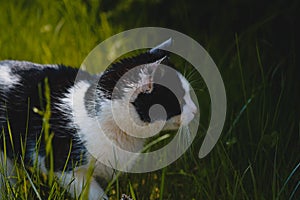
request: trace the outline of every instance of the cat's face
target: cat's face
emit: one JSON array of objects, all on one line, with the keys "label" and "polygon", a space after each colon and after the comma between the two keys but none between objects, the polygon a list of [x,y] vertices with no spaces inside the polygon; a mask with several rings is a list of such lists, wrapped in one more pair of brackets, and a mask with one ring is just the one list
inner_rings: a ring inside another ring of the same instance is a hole
[{"label": "cat's face", "polygon": [[[133,90],[138,92],[132,96],[130,102],[133,106],[133,111],[131,112],[138,114],[138,119],[145,123],[155,123],[161,121],[165,121],[164,130],[178,129],[182,125],[186,125],[193,119],[197,109],[190,95],[190,87],[188,81],[177,71],[164,65],[162,65],[156,62],[149,65],[141,66],[139,78],[140,82]],[[149,67],[155,70],[154,72],[148,73],[148,70],[142,70]]]},{"label": "cat's face", "polygon": [[178,129],[182,125],[187,125],[194,117],[197,111],[197,108],[190,95],[190,85],[183,75],[171,67],[172,65],[169,61],[165,53],[159,52],[158,56],[148,52],[133,58],[123,60],[113,65],[107,70],[103,74],[99,82],[99,87],[108,99],[112,100],[112,109],[118,125],[126,132],[130,132],[129,134],[140,137],[149,137],[151,131],[170,130]]}]

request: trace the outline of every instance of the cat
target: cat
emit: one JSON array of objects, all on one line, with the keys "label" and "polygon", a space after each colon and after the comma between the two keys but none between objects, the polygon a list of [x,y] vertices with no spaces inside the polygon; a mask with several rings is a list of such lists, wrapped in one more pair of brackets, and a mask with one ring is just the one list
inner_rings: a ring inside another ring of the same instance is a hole
[{"label": "cat", "polygon": [[[140,152],[143,148],[146,139],[142,137],[134,137],[123,130],[114,122],[111,107],[111,102],[118,102],[122,105],[127,104],[132,117],[136,123],[145,126],[155,125],[161,121],[165,121],[164,130],[176,130],[182,125],[186,125],[194,118],[197,108],[191,98],[189,83],[179,71],[171,71],[166,74],[160,69],[162,64],[173,67],[167,51],[161,49],[169,45],[169,40],[154,48],[135,56],[123,59],[112,64],[103,73],[96,75],[92,75],[82,70],[62,65],[45,65],[24,61],[5,60],[0,62],[0,125],[1,131],[0,144],[1,150],[0,161],[4,163],[4,148],[7,155],[6,164],[8,168],[13,166],[13,160],[20,160],[30,167],[38,159],[38,165],[42,172],[47,173],[50,167],[47,161],[45,139],[40,139],[43,132],[43,117],[40,112],[44,111],[49,104],[51,112],[49,120],[50,128],[49,134],[53,133],[52,144],[54,176],[61,177],[61,186],[67,188],[72,197],[77,197],[81,194],[90,166],[94,161],[94,170],[91,178],[88,196],[89,200],[100,199],[109,199],[102,188],[104,187],[101,180],[110,180],[114,175],[114,170],[100,162],[98,156],[106,156],[108,145],[99,133],[99,120],[101,124],[101,129],[112,142],[121,147],[132,152]],[[154,81],[156,76],[160,79],[171,79],[177,90],[176,95],[166,87],[162,86]],[[155,112],[151,117],[148,110],[156,103],[164,107],[166,116],[161,116]],[[118,83],[122,76],[139,65],[133,80],[132,76]],[[127,130],[136,130],[132,123],[125,116],[123,120]],[[25,140],[25,153],[22,155],[22,144]],[[148,131],[136,133],[147,137]],[[50,94],[47,100],[45,91],[48,87]],[[131,94],[129,103],[125,98],[127,94]],[[119,92],[114,96],[115,87]],[[38,151],[36,146],[40,138]],[[8,170],[11,175],[15,172]],[[80,77],[76,76],[80,71]],[[124,116],[120,112],[118,116]]]}]

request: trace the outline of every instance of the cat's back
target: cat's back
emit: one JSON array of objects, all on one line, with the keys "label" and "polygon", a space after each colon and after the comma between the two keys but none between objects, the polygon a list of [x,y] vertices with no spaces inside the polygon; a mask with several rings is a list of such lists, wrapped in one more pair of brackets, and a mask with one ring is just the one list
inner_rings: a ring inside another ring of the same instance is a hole
[{"label": "cat's back", "polygon": [[49,87],[52,99],[50,100],[54,103],[56,99],[65,94],[69,88],[73,86],[78,70],[73,68],[60,65],[51,65],[47,64],[45,65],[24,61],[5,60],[0,62],[0,119],[5,120],[9,115],[14,118],[23,116],[29,108],[35,107],[41,109],[44,107],[40,103],[44,101],[44,95],[46,83]]},{"label": "cat's back", "polygon": [[[4,60],[6,61],[0,61],[0,101],[8,105],[16,103],[18,105],[19,105],[18,101],[27,100],[25,99],[29,98],[33,101],[39,102],[41,97],[40,92],[44,92],[46,86],[45,83],[49,86],[51,97],[62,97],[70,88],[74,86],[74,82],[78,79],[77,75],[79,70],[75,68],[62,65],[52,64],[38,64],[26,61]],[[86,72],[81,71],[79,79],[83,80],[88,82],[92,80],[92,76]]]},{"label": "cat's back", "polygon": [[1,84],[0,91],[8,93],[11,91],[20,91],[25,88],[29,89],[39,84],[43,83],[45,78],[48,78],[49,82],[51,82],[51,88],[53,85],[53,89],[58,88],[55,86],[67,87],[72,85],[77,75],[78,69],[73,68],[62,65],[42,64],[38,64],[30,62],[24,61],[4,60],[6,61],[0,61],[0,86]]}]

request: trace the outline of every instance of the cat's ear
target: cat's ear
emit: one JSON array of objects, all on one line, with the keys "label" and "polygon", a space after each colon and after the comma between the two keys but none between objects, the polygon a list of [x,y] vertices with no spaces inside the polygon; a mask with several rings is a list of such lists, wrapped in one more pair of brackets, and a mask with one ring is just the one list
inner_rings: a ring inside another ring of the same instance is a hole
[{"label": "cat's ear", "polygon": [[168,51],[165,50],[173,43],[171,38],[146,52],[130,58],[126,58],[114,63],[108,68],[102,74],[98,83],[99,88],[105,93],[107,97],[111,97],[112,92],[116,85],[119,79],[125,74],[138,66],[142,66],[142,71],[139,81],[142,84],[147,82],[149,86],[142,87],[149,92],[153,86],[153,76],[155,72],[158,68],[160,64],[165,64],[169,66],[172,65],[168,60]]},{"label": "cat's ear", "polygon": [[154,75],[157,70],[164,60],[167,59],[167,56],[163,56],[165,57],[159,59],[154,62],[146,64],[141,67],[140,79],[139,81],[140,89],[141,91],[139,92],[150,93],[153,89],[154,79]]},{"label": "cat's ear", "polygon": [[174,39],[170,38],[169,39],[165,41],[153,48],[148,51],[149,56],[151,57],[152,56],[158,59],[153,62],[145,65],[144,66],[144,67],[141,79],[141,84],[143,84],[143,92],[151,92],[153,88],[154,79],[154,75],[157,70],[162,63],[167,64],[165,63],[169,63],[168,56],[168,51],[166,51],[172,44]]},{"label": "cat's ear", "polygon": [[159,56],[160,55],[165,55],[166,53],[166,49],[167,51],[169,47],[170,48],[173,43],[173,39],[171,38],[169,38],[169,39],[163,42],[150,50],[149,49],[149,53],[155,55]]}]

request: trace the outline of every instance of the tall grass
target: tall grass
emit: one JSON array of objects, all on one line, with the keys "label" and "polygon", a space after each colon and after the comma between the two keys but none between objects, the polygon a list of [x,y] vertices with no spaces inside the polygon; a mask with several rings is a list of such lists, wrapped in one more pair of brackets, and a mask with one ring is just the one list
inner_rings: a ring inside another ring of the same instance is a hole
[{"label": "tall grass", "polygon": [[[280,0],[273,2],[272,5],[258,2],[252,5],[231,1],[229,6],[214,2],[189,4],[179,0],[172,2],[155,1],[151,2],[127,0],[123,2],[108,3],[104,1],[73,1],[69,0],[57,1],[14,0],[10,1],[0,0],[0,28],[0,59],[28,60],[43,63],[61,63],[78,67],[91,49],[106,38],[122,30],[140,26],[163,26],[180,30],[200,41],[211,54],[219,68],[225,83],[228,100],[228,110],[227,119],[221,138],[214,149],[206,158],[199,160],[197,155],[209,121],[210,103],[206,87],[199,80],[200,75],[193,73],[192,80],[200,103],[201,117],[199,133],[189,150],[181,158],[171,165],[159,171],[141,174],[123,174],[108,186],[107,191],[111,199],[119,199],[122,193],[130,194],[135,199],[246,199],[299,199],[299,167],[300,158],[299,149],[300,145],[299,122],[299,87],[296,50],[296,36],[292,29],[294,16],[300,4],[296,1],[286,2]],[[13,186],[5,179],[5,190],[8,199],[70,199],[65,189],[59,187],[55,179],[49,183],[49,178],[40,174],[38,169],[27,169],[18,164],[16,182]],[[156,17],[159,12],[167,13],[165,16]],[[239,17],[246,20],[234,24]],[[2,166],[1,174],[6,170]],[[250,15],[257,12],[255,16]]]}]

